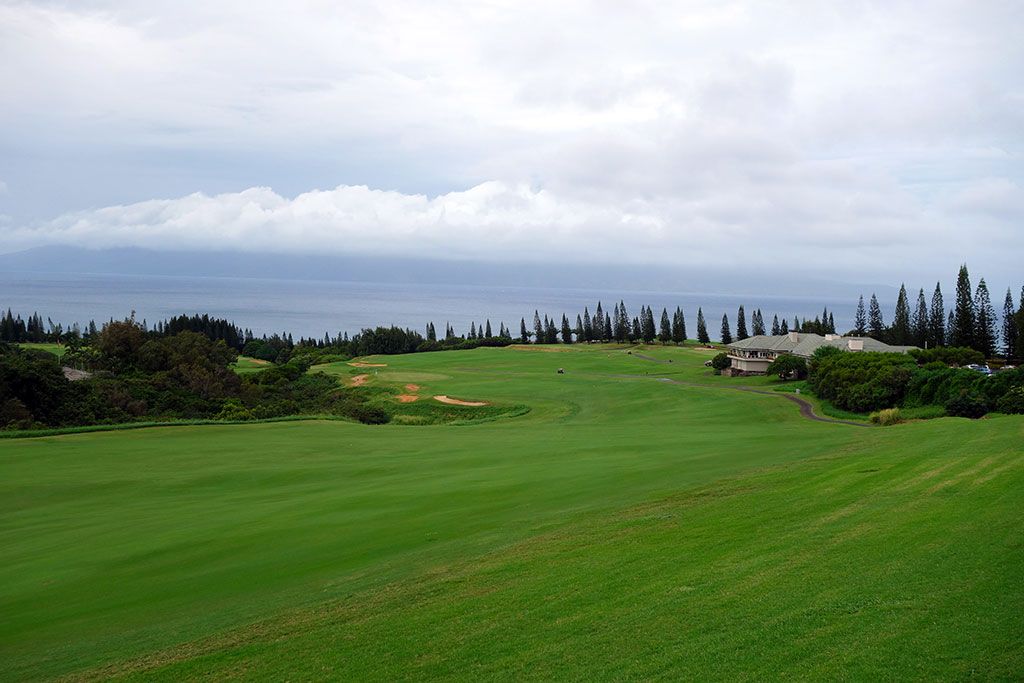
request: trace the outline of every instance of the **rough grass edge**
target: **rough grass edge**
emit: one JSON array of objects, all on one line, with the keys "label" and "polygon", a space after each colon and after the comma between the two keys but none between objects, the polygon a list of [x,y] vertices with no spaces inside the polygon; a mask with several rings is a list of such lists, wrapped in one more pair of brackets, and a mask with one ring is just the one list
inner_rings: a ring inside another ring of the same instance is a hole
[{"label": "rough grass edge", "polygon": [[203,426],[222,426],[304,421],[333,421],[363,424],[355,420],[337,415],[293,415],[249,420],[216,420],[210,419],[151,421],[79,426],[33,430],[0,430],[0,439],[10,439],[33,438],[97,432],[119,431],[160,427]]}]

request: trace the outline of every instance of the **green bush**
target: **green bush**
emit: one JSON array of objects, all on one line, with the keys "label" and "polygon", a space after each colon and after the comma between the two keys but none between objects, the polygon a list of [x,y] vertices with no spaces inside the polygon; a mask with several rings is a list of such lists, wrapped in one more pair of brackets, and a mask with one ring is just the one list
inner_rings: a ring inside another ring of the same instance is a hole
[{"label": "green bush", "polygon": [[885,409],[872,413],[870,417],[871,422],[883,426],[889,426],[897,424],[903,421],[899,408]]},{"label": "green bush", "polygon": [[997,408],[999,412],[1010,414],[1024,414],[1024,386],[1013,388],[1000,398],[997,404]]},{"label": "green bush", "polygon": [[818,396],[831,402],[838,408],[864,413],[900,405],[906,394],[908,386],[916,366],[914,359],[904,354],[890,353],[827,351],[820,349],[812,358],[808,383],[811,388]]},{"label": "green bush", "polygon": [[784,354],[779,356],[770,364],[766,370],[767,374],[771,375],[775,375],[784,380],[791,378],[800,379],[806,379],[808,372],[807,364],[804,358],[790,354]]},{"label": "green bush", "polygon": [[985,357],[983,353],[967,347],[936,347],[928,349],[911,349],[907,353],[914,358],[919,365],[926,365],[937,362],[945,366],[964,366],[970,364],[981,364],[985,362]]},{"label": "green bush", "polygon": [[965,392],[946,403],[945,408],[949,415],[957,417],[964,417],[973,419],[977,419],[984,416],[988,411],[988,405],[982,397],[975,393]]},{"label": "green bush", "polygon": [[723,370],[731,366],[731,361],[726,353],[723,352],[716,355],[712,358],[711,365],[716,375],[720,375]]}]

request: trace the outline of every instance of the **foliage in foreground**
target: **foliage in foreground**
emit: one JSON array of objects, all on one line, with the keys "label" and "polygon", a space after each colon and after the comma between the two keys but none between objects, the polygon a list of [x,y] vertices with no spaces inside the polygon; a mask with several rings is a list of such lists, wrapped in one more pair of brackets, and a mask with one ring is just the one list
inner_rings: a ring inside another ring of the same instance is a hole
[{"label": "foliage in foreground", "polygon": [[[967,417],[978,417],[995,410],[1011,412],[1016,404],[1013,397],[1004,402],[1004,397],[1012,390],[1024,387],[1024,369],[1004,370],[989,376],[969,369],[946,367],[932,355],[918,355],[927,365],[919,368],[915,358],[906,354],[847,352],[824,346],[815,353],[811,363],[808,384],[817,395],[844,409],[862,413],[897,407],[918,408],[929,406],[944,406],[948,414]],[[972,358],[970,349],[953,354],[962,359]]]}]

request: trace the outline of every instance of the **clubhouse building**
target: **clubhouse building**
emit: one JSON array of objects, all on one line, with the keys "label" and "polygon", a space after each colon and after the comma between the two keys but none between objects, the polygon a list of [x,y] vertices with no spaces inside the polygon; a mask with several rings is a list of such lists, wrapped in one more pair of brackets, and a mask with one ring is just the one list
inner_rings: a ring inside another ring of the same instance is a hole
[{"label": "clubhouse building", "polygon": [[759,335],[736,341],[727,346],[731,366],[722,374],[737,375],[765,375],[768,365],[780,355],[790,354],[809,359],[816,350],[823,346],[831,346],[845,351],[858,352],[862,351],[903,353],[918,347],[910,346],[892,346],[868,337],[846,337],[834,334],[820,335],[812,333],[790,332],[784,335]]}]

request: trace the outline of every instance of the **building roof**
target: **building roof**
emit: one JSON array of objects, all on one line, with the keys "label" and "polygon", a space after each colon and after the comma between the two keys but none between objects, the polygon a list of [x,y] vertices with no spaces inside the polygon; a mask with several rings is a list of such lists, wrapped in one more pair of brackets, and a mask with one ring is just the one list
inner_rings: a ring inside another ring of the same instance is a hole
[{"label": "building roof", "polygon": [[770,351],[776,353],[789,353],[808,358],[821,346],[830,346],[844,350],[903,353],[919,347],[889,345],[869,337],[848,337],[836,335],[823,336],[813,333],[801,333],[791,332],[785,335],[759,335],[736,341],[726,346],[731,349]]}]

